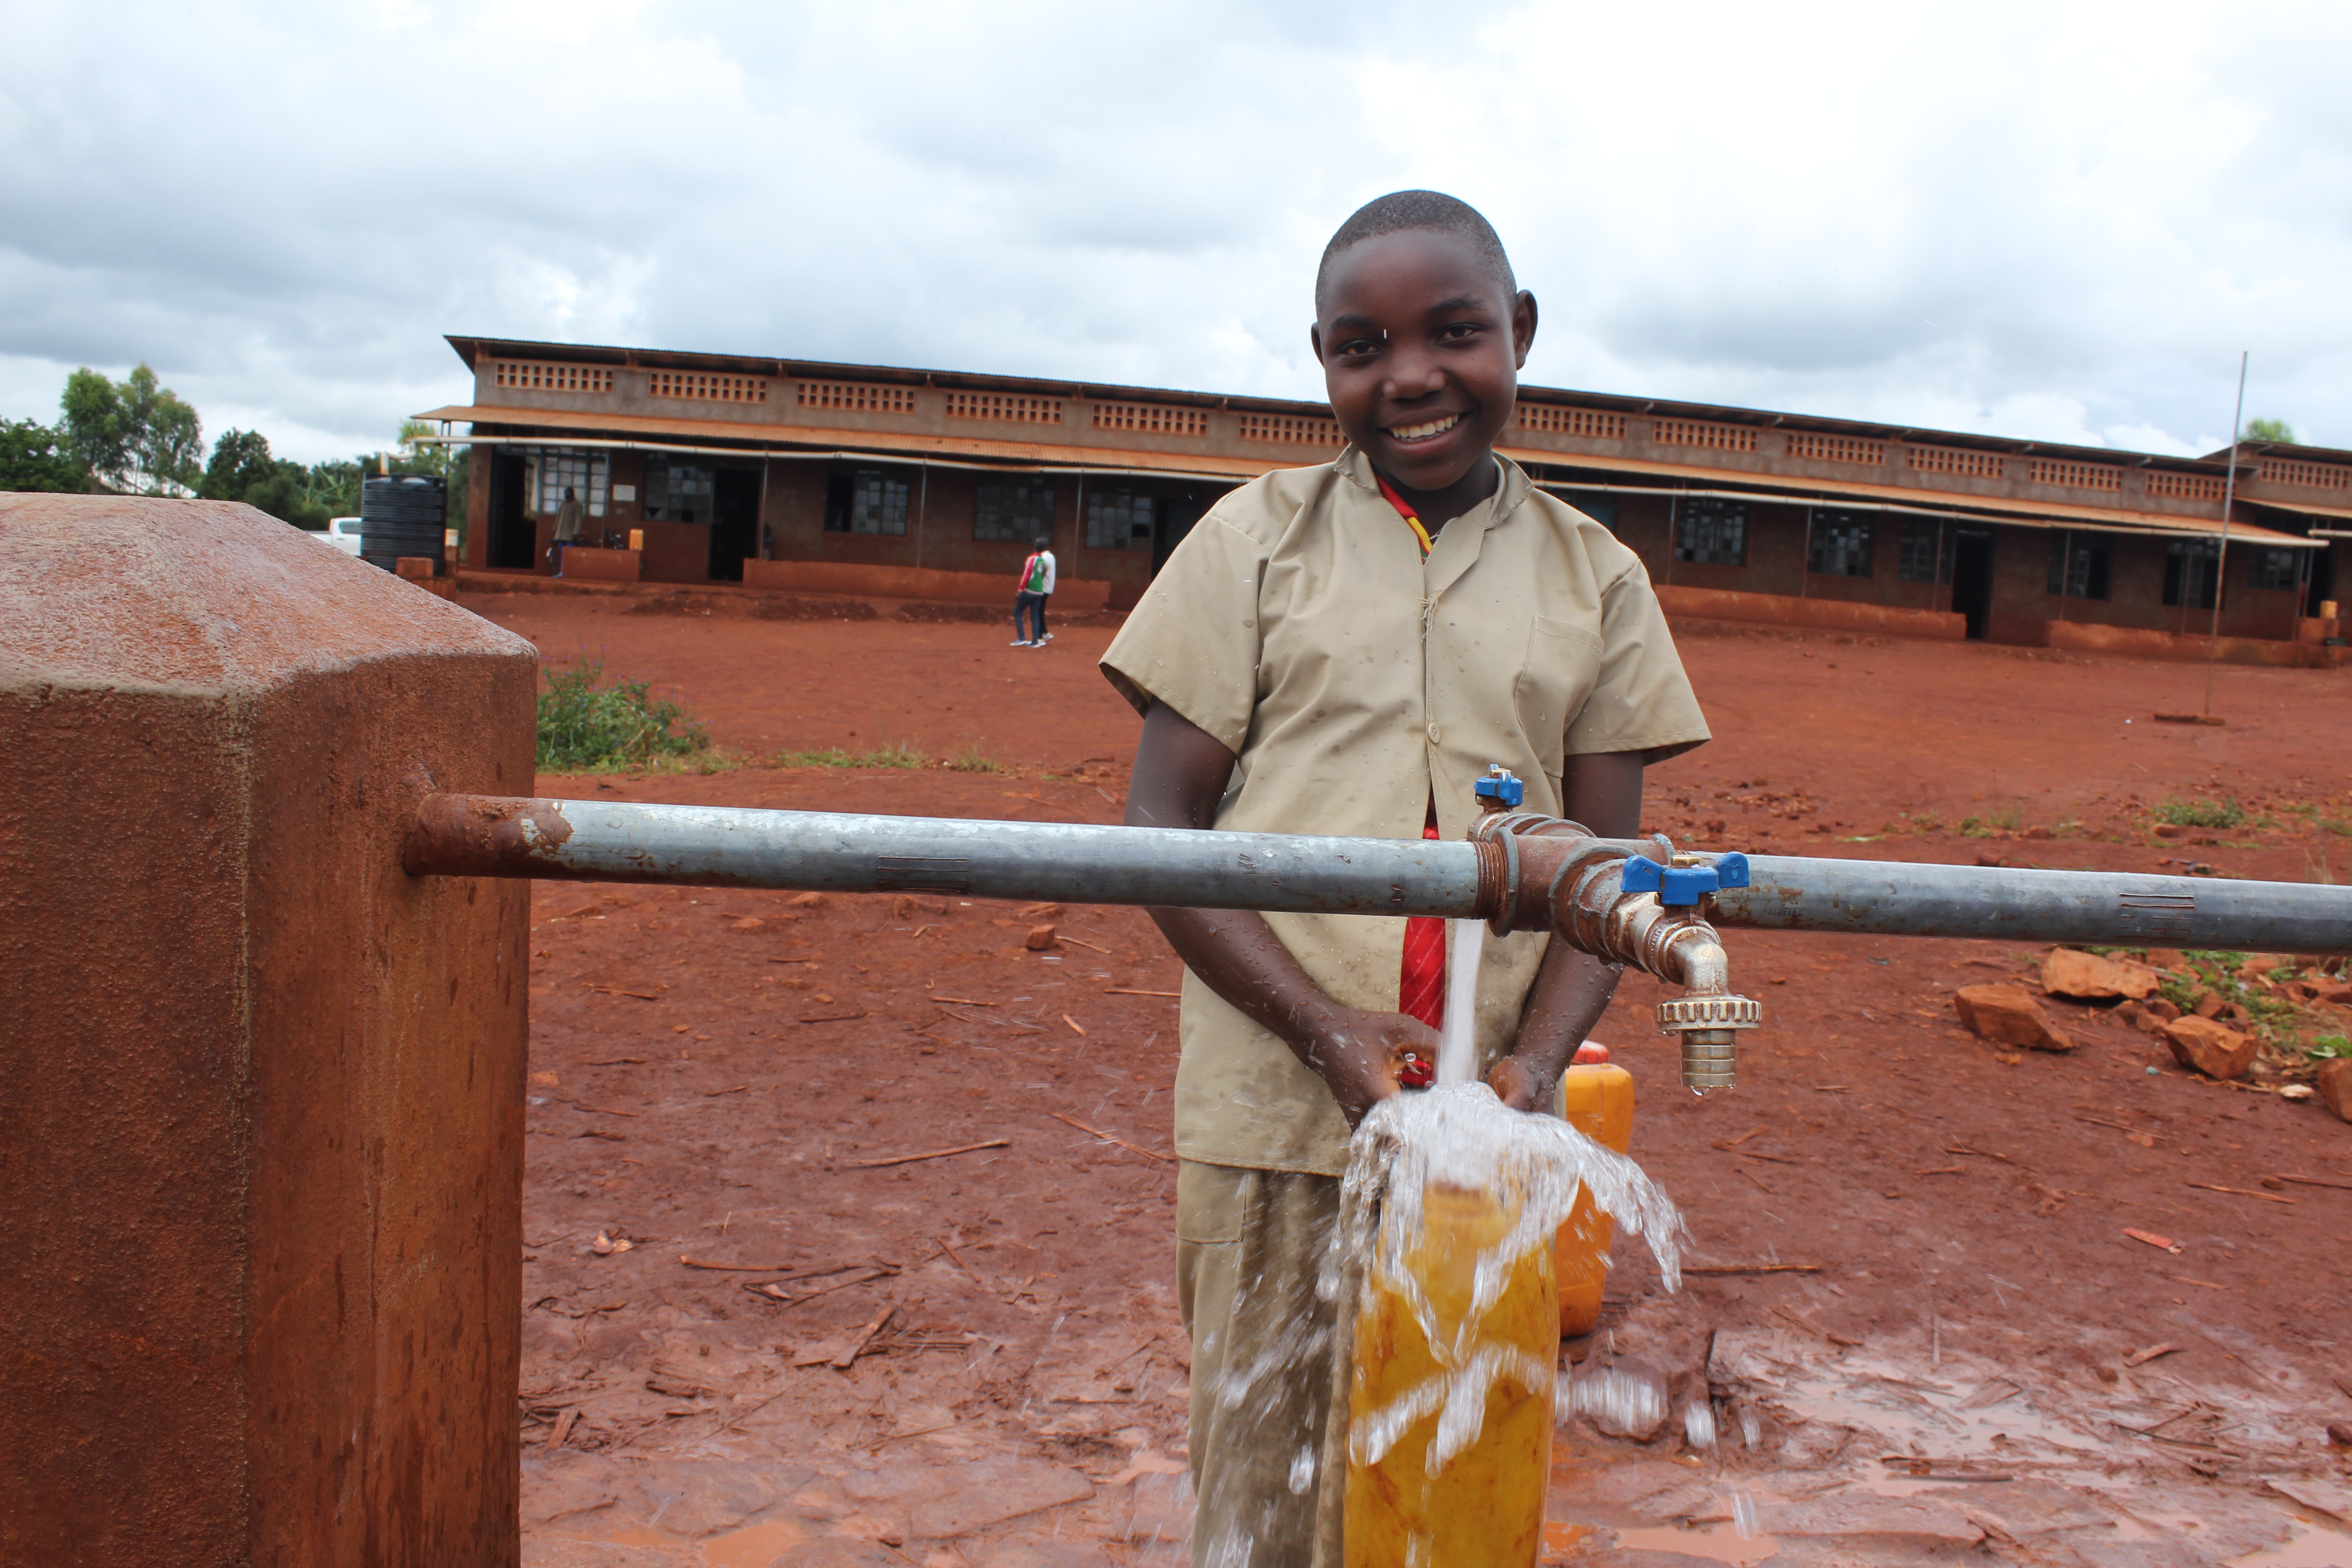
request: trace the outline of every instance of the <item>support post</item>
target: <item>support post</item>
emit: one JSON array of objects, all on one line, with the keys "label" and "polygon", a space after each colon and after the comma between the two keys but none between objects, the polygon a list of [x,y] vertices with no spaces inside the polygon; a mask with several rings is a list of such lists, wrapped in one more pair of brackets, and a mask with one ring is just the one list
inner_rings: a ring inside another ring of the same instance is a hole
[{"label": "support post", "polygon": [[524,789],[531,774],[535,656],[520,638],[244,505],[89,496],[0,495],[0,1563],[120,1568],[195,1564],[510,1565],[518,1563],[520,1242],[528,914],[520,885],[407,879],[398,850],[419,798],[433,788]]}]

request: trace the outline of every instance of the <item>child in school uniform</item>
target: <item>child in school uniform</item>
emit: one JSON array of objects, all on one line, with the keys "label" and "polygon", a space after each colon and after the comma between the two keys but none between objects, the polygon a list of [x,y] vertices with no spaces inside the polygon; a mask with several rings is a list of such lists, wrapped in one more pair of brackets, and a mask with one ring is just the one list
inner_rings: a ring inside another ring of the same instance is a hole
[{"label": "child in school uniform", "polygon": [[[1644,571],[1630,550],[1492,450],[1510,415],[1538,316],[1487,221],[1454,197],[1416,190],[1379,198],[1350,216],[1328,246],[1317,280],[1313,342],[1347,446],[1332,463],[1266,474],[1221,500],[1178,546],[1101,661],[1104,673],[1145,718],[1125,819],[1142,826],[1393,837],[1462,837],[1475,810],[1472,783],[1497,762],[1527,782],[1526,810],[1565,816],[1610,837],[1638,831],[1643,769],[1709,738]],[[1445,960],[1442,921],[1156,909],[1153,916],[1185,964],[1175,1116],[1179,1300],[1192,1345],[1190,1454],[1196,1496],[1192,1561],[1223,1568],[1336,1567],[1336,1508],[1317,1531],[1319,1496],[1345,1483],[1318,1462],[1334,1376],[1333,1303],[1317,1299],[1351,1129],[1374,1101],[1395,1092],[1404,1054],[1433,1061]],[[1539,932],[1487,941],[1475,984],[1480,1068],[1507,1105],[1538,1110],[1614,990],[1616,971]]]}]

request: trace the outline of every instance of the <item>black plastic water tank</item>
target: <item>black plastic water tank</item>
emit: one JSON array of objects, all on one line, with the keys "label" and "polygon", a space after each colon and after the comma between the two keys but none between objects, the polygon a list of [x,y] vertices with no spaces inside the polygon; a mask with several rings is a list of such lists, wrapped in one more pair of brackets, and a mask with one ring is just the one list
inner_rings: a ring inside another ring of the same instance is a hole
[{"label": "black plastic water tank", "polygon": [[397,558],[404,556],[428,557],[436,563],[436,575],[442,569],[446,508],[446,480],[436,477],[415,475],[369,476],[362,482],[361,503],[362,557],[388,571],[394,570]]}]

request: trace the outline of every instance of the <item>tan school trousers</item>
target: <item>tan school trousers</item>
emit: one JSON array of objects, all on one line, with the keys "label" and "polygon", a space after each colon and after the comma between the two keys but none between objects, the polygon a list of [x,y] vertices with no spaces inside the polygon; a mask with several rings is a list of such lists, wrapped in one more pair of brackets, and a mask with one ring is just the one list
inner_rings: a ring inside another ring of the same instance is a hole
[{"label": "tan school trousers", "polygon": [[1329,1417],[1335,1389],[1335,1302],[1320,1300],[1318,1286],[1340,1212],[1339,1177],[1222,1166],[1186,1161],[1178,1173],[1178,1297],[1183,1321],[1192,1341],[1189,1455],[1195,1496],[1191,1559],[1195,1568],[1339,1568],[1335,1508],[1318,1533],[1322,1489],[1344,1487],[1344,1475],[1331,1475]]}]

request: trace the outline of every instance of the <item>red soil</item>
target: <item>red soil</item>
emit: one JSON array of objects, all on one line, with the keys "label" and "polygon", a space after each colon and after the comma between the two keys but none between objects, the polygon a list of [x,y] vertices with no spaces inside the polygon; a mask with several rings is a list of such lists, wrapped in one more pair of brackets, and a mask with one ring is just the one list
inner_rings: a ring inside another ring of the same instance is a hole
[{"label": "red soil", "polygon": [[[524,1407],[530,1563],[1159,1562],[1181,1523],[1185,1344],[1172,1305],[1168,1106],[1176,1004],[1178,967],[1139,912],[1084,907],[1043,916],[980,902],[540,885],[536,889]],[[1589,1366],[1627,1363],[1759,1417],[1759,1437],[1664,1472],[1678,1426],[1642,1446],[1570,1426],[1552,1507],[1557,1560],[1633,1562],[1672,1521],[1714,1561],[1745,1549],[1675,1486],[1751,1489],[1787,1563],[1928,1561],[1971,1531],[2054,1562],[2218,1562],[2322,1517],[2260,1491],[2261,1477],[2336,1475],[2324,1426],[2352,1419],[2343,1328],[2352,1192],[2263,1178],[2352,1179],[2352,1131],[2320,1108],[2186,1076],[2159,1044],[2093,1008],[2048,1004],[2082,1043],[2071,1056],[2004,1054],[1958,1027],[1948,994],[1979,980],[2031,976],[2013,945],[1731,932],[1735,979],[1767,1005],[1735,1094],[1696,1102],[1673,1090],[1673,1048],[1643,1022],[1660,989],[1634,975],[1598,1033],[1642,1085],[1633,1152],[1685,1208],[1698,1263],[1818,1265],[1818,1272],[1700,1275],[1667,1296],[1646,1257],[1621,1245],[1603,1330],[1570,1352]],[[2080,656],[1689,628],[1684,655],[1719,739],[1653,773],[1654,826],[1723,847],[2064,867],[2305,879],[2347,855],[2301,807],[2352,816],[2352,678],[2223,666],[2214,679],[2219,727],[2157,725],[2151,714],[2201,705],[2202,668]],[[744,768],[627,779],[541,779],[541,793],[749,805],[1057,820],[1115,821],[1138,724],[1093,669],[1109,630],[1069,627],[1045,651],[1013,649],[1000,626],[630,614],[627,600],[512,595],[467,601],[562,659],[583,651],[688,704],[722,747],[762,754],[906,742],[929,754],[985,753],[1006,772]],[[1930,1456],[2003,1458],[2040,1491],[1948,1486],[1923,1501],[1936,1527],[1823,1523],[1820,1494],[1889,1503],[1876,1460],[1909,1442]],[[2157,839],[2144,806],[2224,795],[2252,808],[2246,827]],[[845,1370],[792,1363],[844,1351],[890,1308],[867,1355]],[[744,1286],[846,1265],[888,1266],[788,1285],[789,1305]],[[1867,1389],[1937,1406],[1913,1436]],[[1003,1139],[1010,1145],[891,1166],[856,1163]],[[1798,1396],[1807,1367],[1839,1392],[1829,1408]],[[1022,938],[1045,919],[1064,944],[1039,955]]]}]

